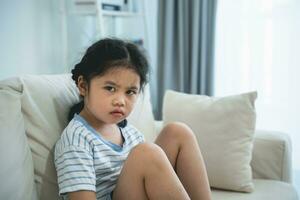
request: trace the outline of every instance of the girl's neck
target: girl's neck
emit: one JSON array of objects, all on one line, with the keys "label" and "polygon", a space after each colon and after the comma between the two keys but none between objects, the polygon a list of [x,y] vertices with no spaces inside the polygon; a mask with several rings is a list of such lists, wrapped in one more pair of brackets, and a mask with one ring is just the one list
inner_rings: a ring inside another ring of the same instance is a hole
[{"label": "girl's neck", "polygon": [[124,139],[117,125],[115,124],[108,124],[101,122],[94,117],[84,109],[78,114],[82,117],[88,122],[90,126],[91,126],[95,129],[97,133],[107,140],[111,142],[120,146],[124,143]]},{"label": "girl's neck", "polygon": [[94,117],[93,116],[89,111],[84,108],[79,114],[82,117],[89,123],[89,125],[93,127],[97,132],[102,133],[102,134],[107,132],[107,131],[112,129],[117,125],[113,124],[107,124],[102,122],[98,120]]}]

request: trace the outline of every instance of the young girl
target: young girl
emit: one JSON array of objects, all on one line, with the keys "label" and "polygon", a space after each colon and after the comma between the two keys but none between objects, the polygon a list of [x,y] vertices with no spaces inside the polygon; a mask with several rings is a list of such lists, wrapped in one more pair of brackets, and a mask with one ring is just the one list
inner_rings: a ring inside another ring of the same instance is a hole
[{"label": "young girl", "polygon": [[126,117],[130,114],[140,93],[143,89],[147,81],[148,64],[144,56],[134,44],[115,39],[105,39],[97,42],[88,48],[80,63],[78,63],[72,71],[72,77],[78,88],[83,101],[71,108],[70,117],[70,122],[63,132],[55,148],[55,164],[57,172],[60,195],[72,200],[82,199],[86,200],[107,199],[130,200],[158,199],[165,200],[183,200],[187,199],[206,200],[211,199],[209,184],[203,160],[195,137],[191,129],[181,123],[170,123],[161,131],[154,144],[145,142],[142,134],[126,121]]}]

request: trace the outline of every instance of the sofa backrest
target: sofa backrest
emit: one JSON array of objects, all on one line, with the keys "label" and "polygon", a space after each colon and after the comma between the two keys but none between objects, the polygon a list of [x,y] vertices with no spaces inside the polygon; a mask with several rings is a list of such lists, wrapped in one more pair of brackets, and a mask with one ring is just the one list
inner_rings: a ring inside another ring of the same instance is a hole
[{"label": "sofa backrest", "polygon": [[[20,171],[24,172],[27,185],[19,185],[21,193],[32,191],[26,199],[34,199],[36,198],[45,200],[50,199],[58,199],[58,192],[56,174],[54,166],[53,156],[54,146],[67,123],[67,117],[70,107],[79,101],[79,94],[70,74],[63,74],[59,75],[27,75],[20,77],[4,80],[0,82],[1,96],[1,104],[5,109],[1,109],[0,124],[1,142],[4,137],[9,150],[11,140],[16,137],[19,143],[14,142],[12,145],[16,148],[13,153],[7,152],[7,159],[11,165],[18,162],[18,158],[22,158],[26,161],[16,168],[21,168]],[[149,90],[146,86],[145,94],[141,95],[134,110],[127,120],[137,127],[140,131],[144,133],[146,139],[151,140],[154,138],[154,121],[149,96]],[[19,181],[18,176],[10,182],[15,182]],[[34,184],[31,176],[34,172]],[[0,194],[0,199],[11,199],[9,198],[1,198],[2,190]],[[7,165],[6,168],[11,168]]]},{"label": "sofa backrest", "polygon": [[1,81],[0,84],[0,161],[0,199],[37,199],[36,188],[34,182],[34,173],[31,152],[26,137],[23,116],[21,112],[21,104],[20,100],[22,96],[19,79],[15,78],[6,81],[5,83]]}]

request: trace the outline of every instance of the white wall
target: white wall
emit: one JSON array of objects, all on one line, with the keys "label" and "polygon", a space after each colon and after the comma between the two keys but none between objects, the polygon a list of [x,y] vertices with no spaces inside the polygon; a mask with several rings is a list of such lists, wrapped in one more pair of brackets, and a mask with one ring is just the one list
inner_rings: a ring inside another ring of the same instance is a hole
[{"label": "white wall", "polygon": [[35,74],[46,73],[59,73],[64,71],[62,60],[61,34],[60,27],[59,10],[57,2],[53,0],[49,1],[31,0],[2,0],[0,3],[0,57],[0,79],[20,74],[31,73]]},{"label": "white wall", "polygon": [[[89,45],[96,40],[96,18],[91,16],[87,17],[79,16],[67,16],[68,23],[64,24],[66,29],[63,28],[64,22],[61,4],[62,0],[2,0],[0,3],[0,56],[0,79],[21,74],[27,74],[58,73],[69,72],[82,56]],[[156,32],[157,10],[157,0],[152,1],[145,1],[145,9],[147,32],[147,48],[149,55],[149,59],[152,66],[156,66],[156,50],[157,36]],[[124,27],[132,33],[137,35],[144,31],[140,24],[128,27]],[[64,30],[66,30],[67,37],[64,39]],[[115,29],[123,29],[122,24]],[[111,24],[106,24],[108,29]],[[72,1],[68,0],[67,5]],[[65,51],[64,47],[67,47],[67,51]]]}]

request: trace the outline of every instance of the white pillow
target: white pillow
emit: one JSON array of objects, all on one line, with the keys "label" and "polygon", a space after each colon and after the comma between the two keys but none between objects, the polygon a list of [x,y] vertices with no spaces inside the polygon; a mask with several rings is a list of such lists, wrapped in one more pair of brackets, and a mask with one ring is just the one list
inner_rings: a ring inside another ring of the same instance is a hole
[{"label": "white pillow", "polygon": [[189,125],[194,132],[196,136],[205,161],[208,176],[211,187],[236,191],[253,192],[252,173],[250,163],[252,155],[253,140],[255,127],[256,117],[254,102],[257,96],[256,92],[242,94],[220,98],[201,95],[194,95],[181,93],[169,90],[165,93],[163,107],[163,120],[165,124],[174,121],[180,121]]},{"label": "white pillow", "polygon": [[141,93],[134,109],[130,115],[129,114],[128,121],[131,125],[132,124],[140,131],[144,134],[146,141],[152,142],[154,141],[156,137],[155,130],[155,122],[152,110],[152,106],[150,100],[150,92],[149,85],[146,85],[146,86],[143,93]]}]

